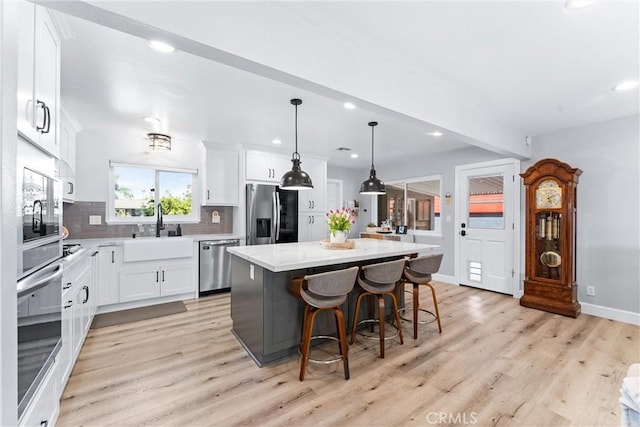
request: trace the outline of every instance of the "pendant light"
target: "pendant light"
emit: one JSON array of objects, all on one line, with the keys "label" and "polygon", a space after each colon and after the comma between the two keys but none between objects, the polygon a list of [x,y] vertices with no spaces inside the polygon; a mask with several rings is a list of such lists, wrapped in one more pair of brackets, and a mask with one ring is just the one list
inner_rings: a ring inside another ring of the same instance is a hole
[{"label": "pendant light", "polygon": [[370,174],[369,178],[362,183],[360,189],[360,194],[377,195],[386,194],[386,190],[384,182],[376,177],[376,171],[374,165],[374,127],[379,124],[376,122],[370,122],[367,124],[371,127],[372,135],[372,160]]},{"label": "pendant light", "polygon": [[300,156],[297,150],[297,108],[302,103],[302,99],[291,99],[290,103],[295,106],[295,150],[292,156],[292,169],[283,175],[281,179],[280,188],[287,190],[309,190],[313,188],[312,180],[308,174],[301,169],[300,164]]}]

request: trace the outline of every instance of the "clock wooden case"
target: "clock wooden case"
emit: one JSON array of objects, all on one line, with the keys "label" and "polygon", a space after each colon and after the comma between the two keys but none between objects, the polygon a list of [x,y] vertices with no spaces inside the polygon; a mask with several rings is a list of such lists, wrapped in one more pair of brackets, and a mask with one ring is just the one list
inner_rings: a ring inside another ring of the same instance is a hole
[{"label": "clock wooden case", "polygon": [[582,171],[556,159],[544,159],[529,167],[521,176],[524,182],[526,194],[526,262],[524,286],[524,294],[520,300],[522,306],[533,308],[576,318],[580,313],[581,307],[577,299],[577,286],[575,278],[576,226],[576,194],[578,179]]}]

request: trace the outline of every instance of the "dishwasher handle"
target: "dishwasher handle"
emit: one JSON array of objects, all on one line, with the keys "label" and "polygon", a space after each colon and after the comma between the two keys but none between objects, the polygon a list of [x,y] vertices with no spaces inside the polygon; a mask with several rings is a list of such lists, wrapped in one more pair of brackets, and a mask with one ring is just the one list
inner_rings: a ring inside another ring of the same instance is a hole
[{"label": "dishwasher handle", "polygon": [[207,246],[235,246],[239,245],[239,241],[238,239],[234,239],[232,240],[223,240],[211,241],[201,242],[202,249],[209,249],[205,247]]}]

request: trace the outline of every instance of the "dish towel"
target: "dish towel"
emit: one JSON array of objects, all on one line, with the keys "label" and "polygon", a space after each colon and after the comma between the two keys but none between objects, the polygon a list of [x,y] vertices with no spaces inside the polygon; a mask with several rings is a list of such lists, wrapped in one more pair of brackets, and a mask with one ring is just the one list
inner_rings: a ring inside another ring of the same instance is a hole
[{"label": "dish towel", "polygon": [[634,364],[629,367],[627,374],[622,383],[620,400],[622,418],[621,422],[623,427],[640,426],[640,364]]}]

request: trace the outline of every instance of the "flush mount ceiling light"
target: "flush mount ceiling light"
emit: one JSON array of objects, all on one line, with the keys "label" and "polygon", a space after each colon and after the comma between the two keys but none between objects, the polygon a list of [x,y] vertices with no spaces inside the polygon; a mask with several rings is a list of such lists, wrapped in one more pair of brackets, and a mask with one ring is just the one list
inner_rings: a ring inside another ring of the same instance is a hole
[{"label": "flush mount ceiling light", "polygon": [[359,157],[360,156],[356,153],[352,153],[350,156],[350,158],[355,159]]},{"label": "flush mount ceiling light", "polygon": [[157,40],[148,40],[148,45],[153,49],[159,52],[164,53],[171,53],[175,51],[175,48],[171,45],[165,42],[164,42]]},{"label": "flush mount ceiling light", "polygon": [[143,118],[146,122],[153,124],[159,124],[161,121],[161,119],[155,116],[147,116]]},{"label": "flush mount ceiling light", "polygon": [[276,138],[277,139],[273,139],[272,142],[274,144],[279,145],[283,142],[280,139]]},{"label": "flush mount ceiling light", "polygon": [[438,137],[443,135],[443,133],[438,131],[434,131],[430,132],[427,132],[427,134],[431,136]]},{"label": "flush mount ceiling light", "polygon": [[344,104],[344,108],[348,110],[351,110],[356,109],[356,105],[350,102],[345,102]]},{"label": "flush mount ceiling light", "polygon": [[292,169],[284,174],[281,179],[280,188],[287,190],[309,190],[313,188],[312,180],[308,174],[301,169],[300,164],[300,156],[297,150],[297,108],[302,103],[302,99],[290,99],[290,103],[295,106],[295,150],[292,154]]},{"label": "flush mount ceiling light", "polygon": [[379,195],[386,194],[386,190],[384,182],[377,178],[374,163],[374,128],[379,123],[375,122],[370,122],[367,124],[371,127],[372,135],[372,160],[369,179],[365,180],[361,185],[360,190],[360,194]]},{"label": "flush mount ceiling light", "polygon": [[620,83],[613,88],[614,91],[624,91],[632,89],[637,87],[639,83],[637,82],[639,81],[625,81]]},{"label": "flush mount ceiling light", "polygon": [[598,2],[594,0],[569,0],[565,2],[565,8],[568,10],[576,10],[585,8],[593,5]]},{"label": "flush mount ceiling light", "polygon": [[147,138],[149,142],[149,147],[153,150],[162,150],[171,151],[171,137],[165,134],[155,133],[148,133]]}]

